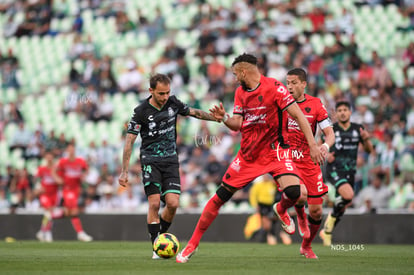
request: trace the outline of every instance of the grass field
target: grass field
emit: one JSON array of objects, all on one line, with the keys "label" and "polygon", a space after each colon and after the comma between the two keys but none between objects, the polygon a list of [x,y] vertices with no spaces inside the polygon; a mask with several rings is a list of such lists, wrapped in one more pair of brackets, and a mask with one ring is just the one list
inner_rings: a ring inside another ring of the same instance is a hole
[{"label": "grass field", "polygon": [[31,241],[18,241],[10,243],[0,242],[0,274],[146,274],[272,274],[414,274],[414,245],[374,245],[366,244],[362,246],[338,245],[332,248],[314,245],[314,251],[319,256],[319,260],[309,260],[299,255],[299,244],[270,246],[257,243],[201,243],[198,253],[186,264],[176,264],[175,259],[163,260],[151,260],[150,245],[146,242],[100,242],[84,243],[68,241],[64,242],[42,243]]}]

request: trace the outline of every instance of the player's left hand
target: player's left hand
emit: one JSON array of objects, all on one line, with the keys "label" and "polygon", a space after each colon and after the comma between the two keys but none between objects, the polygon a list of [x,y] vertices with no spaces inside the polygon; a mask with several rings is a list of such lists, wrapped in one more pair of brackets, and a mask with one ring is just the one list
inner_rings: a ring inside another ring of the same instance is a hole
[{"label": "player's left hand", "polygon": [[329,153],[329,152],[328,148],[324,145],[320,145],[319,148],[322,154],[324,159],[326,159]]}]

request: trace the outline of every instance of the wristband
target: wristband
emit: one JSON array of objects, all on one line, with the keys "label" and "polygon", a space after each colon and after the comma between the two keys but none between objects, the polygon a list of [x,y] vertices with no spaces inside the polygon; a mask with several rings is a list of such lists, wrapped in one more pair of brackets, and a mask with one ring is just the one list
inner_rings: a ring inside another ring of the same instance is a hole
[{"label": "wristband", "polygon": [[326,147],[328,152],[329,152],[330,148],[330,146],[326,143],[321,144]]},{"label": "wristband", "polygon": [[227,113],[226,112],[222,120],[224,124],[229,118],[231,116]]}]

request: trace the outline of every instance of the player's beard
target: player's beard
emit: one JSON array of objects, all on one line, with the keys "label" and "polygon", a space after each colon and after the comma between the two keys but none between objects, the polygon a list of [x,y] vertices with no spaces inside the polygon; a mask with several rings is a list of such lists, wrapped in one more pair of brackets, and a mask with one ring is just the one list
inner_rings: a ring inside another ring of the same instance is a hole
[{"label": "player's beard", "polygon": [[339,121],[343,124],[345,124],[349,122],[350,118],[351,117],[343,117],[345,118],[339,117]]},{"label": "player's beard", "polygon": [[247,85],[245,81],[240,81],[241,87],[242,85],[243,90],[248,91],[250,89]]}]

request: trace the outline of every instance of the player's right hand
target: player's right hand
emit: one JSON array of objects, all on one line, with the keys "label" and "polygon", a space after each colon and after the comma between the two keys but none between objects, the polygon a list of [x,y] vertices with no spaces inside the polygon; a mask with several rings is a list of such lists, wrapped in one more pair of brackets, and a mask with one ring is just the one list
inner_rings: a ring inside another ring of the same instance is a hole
[{"label": "player's right hand", "polygon": [[128,173],[122,172],[121,173],[118,179],[118,182],[121,186],[126,187],[128,186]]}]

